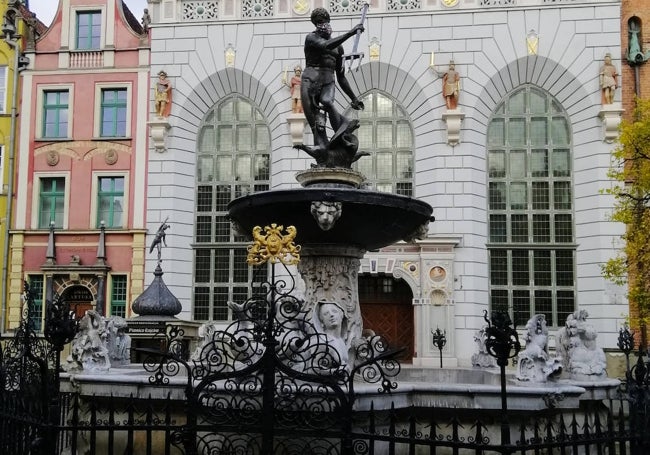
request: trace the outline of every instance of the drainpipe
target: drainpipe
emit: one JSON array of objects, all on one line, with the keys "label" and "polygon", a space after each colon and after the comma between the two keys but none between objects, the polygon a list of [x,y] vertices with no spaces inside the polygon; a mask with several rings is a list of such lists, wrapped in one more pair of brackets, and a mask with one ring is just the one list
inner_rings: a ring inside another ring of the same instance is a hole
[{"label": "drainpipe", "polygon": [[19,43],[20,35],[11,35],[5,32],[4,39],[7,44],[14,50],[12,100],[10,131],[9,146],[9,161],[7,193],[7,204],[5,217],[4,244],[2,263],[2,282],[0,321],[0,334],[6,331],[6,318],[8,286],[9,242],[9,232],[13,203],[14,163],[16,136],[17,114],[18,87],[19,75],[19,59],[21,53]]}]

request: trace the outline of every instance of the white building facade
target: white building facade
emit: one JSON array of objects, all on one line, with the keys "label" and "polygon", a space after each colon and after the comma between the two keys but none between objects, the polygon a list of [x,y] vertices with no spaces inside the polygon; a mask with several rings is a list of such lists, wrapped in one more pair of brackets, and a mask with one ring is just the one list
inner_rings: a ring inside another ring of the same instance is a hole
[{"label": "white building facade", "polygon": [[[484,310],[508,310],[519,328],[534,314],[543,313],[553,330],[563,326],[567,315],[579,308],[586,309],[600,334],[599,345],[612,349],[628,308],[624,291],[602,279],[600,267],[618,248],[623,227],[608,220],[614,199],[600,191],[611,184],[607,176],[620,112],[620,89],[612,105],[602,105],[599,72],[607,52],[620,70],[620,2],[596,0],[372,0],[359,48],[366,56],[346,76],[367,107],[360,115],[360,149],[372,152],[357,164],[374,189],[409,195],[429,203],[435,210],[427,238],[367,253],[361,264],[359,285],[364,325],[386,335],[395,344],[410,345],[408,359],[421,366],[438,365],[438,351],[431,343],[431,331],[445,329],[448,341],[442,354],[446,365],[468,365],[476,347],[474,335],[484,324]],[[290,91],[282,79],[304,61],[304,37],[314,29],[308,17],[315,6],[329,9],[335,36],[352,28],[359,20],[360,3],[349,0],[151,0],[151,81],[163,69],[173,84],[171,116],[156,120],[151,98],[151,143],[149,155],[147,216],[149,233],[169,216],[168,248],[162,250],[166,284],[184,305],[182,319],[229,320],[228,300],[240,301],[248,297],[251,274],[244,261],[246,243],[231,232],[224,207],[234,197],[256,191],[296,187],[294,172],[308,168],[314,160],[292,147]],[[442,95],[442,78],[452,59],[461,78],[458,109],[448,110]],[[349,110],[349,99],[337,92],[339,110]],[[147,265],[148,277],[156,264],[152,256]],[[303,141],[313,144],[307,126]],[[343,44],[349,53],[353,41]]]}]

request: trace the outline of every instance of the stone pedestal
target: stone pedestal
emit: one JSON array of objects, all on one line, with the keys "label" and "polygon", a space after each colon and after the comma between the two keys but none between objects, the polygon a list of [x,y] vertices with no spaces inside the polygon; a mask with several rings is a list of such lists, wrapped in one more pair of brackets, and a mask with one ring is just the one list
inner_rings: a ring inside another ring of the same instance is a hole
[{"label": "stone pedestal", "polygon": [[167,118],[158,117],[154,120],[152,120],[147,123],[149,127],[150,131],[151,140],[154,147],[157,152],[163,152],[167,150],[166,143],[167,133],[170,128],[170,124]]},{"label": "stone pedestal", "polygon": [[292,142],[292,145],[300,145],[304,143],[304,130],[306,122],[306,119],[303,113],[293,113],[288,115],[287,120],[289,127],[290,134]]},{"label": "stone pedestal", "polygon": [[619,132],[618,130],[624,110],[619,102],[603,105],[599,113],[599,116],[602,122],[603,130],[603,140],[607,143],[612,143],[618,138]]},{"label": "stone pedestal", "polygon": [[448,110],[442,114],[442,119],[445,121],[447,130],[447,143],[452,146],[454,146],[460,143],[460,134],[462,121],[466,115],[458,109],[454,109],[452,110]]}]

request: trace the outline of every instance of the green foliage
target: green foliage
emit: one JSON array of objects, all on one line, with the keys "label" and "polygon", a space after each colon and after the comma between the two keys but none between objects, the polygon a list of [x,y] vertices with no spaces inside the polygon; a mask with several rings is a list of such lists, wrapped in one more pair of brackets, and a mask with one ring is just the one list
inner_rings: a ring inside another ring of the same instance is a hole
[{"label": "green foliage", "polygon": [[623,223],[627,226],[626,233],[622,236],[625,243],[618,256],[609,260],[602,268],[604,276],[619,285],[628,284],[628,298],[638,310],[638,321],[644,333],[650,314],[650,100],[637,99],[633,121],[622,121],[620,129],[619,146],[613,154],[614,163],[609,175],[618,183],[604,192],[614,195],[616,201],[611,219]]}]

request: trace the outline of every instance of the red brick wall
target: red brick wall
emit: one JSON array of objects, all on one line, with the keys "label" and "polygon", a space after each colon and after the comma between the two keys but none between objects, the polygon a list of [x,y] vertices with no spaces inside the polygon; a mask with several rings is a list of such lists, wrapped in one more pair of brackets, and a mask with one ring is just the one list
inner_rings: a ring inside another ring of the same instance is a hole
[{"label": "red brick wall", "polygon": [[[641,46],[644,53],[650,49],[650,0],[622,0],[621,5],[621,48],[622,102],[625,111],[623,115],[626,120],[631,120],[634,107],[635,87],[635,67],[630,66],[627,62],[628,34],[628,20],[635,16],[639,18],[642,26],[640,37]],[[639,96],[644,99],[650,99],[650,60],[637,67],[639,72]],[[637,333],[637,339],[639,334],[638,308],[634,302],[630,302],[630,322],[632,327]]]},{"label": "red brick wall", "polygon": [[[627,63],[628,33],[628,20],[632,17],[636,16],[641,20],[642,29],[640,38],[642,48],[644,52],[650,50],[650,0],[622,0],[621,5],[621,65],[622,85],[621,89],[622,101],[625,112],[625,118],[629,119],[634,106],[635,86],[634,68]],[[650,60],[639,66],[639,96],[645,99],[650,99]]]}]

